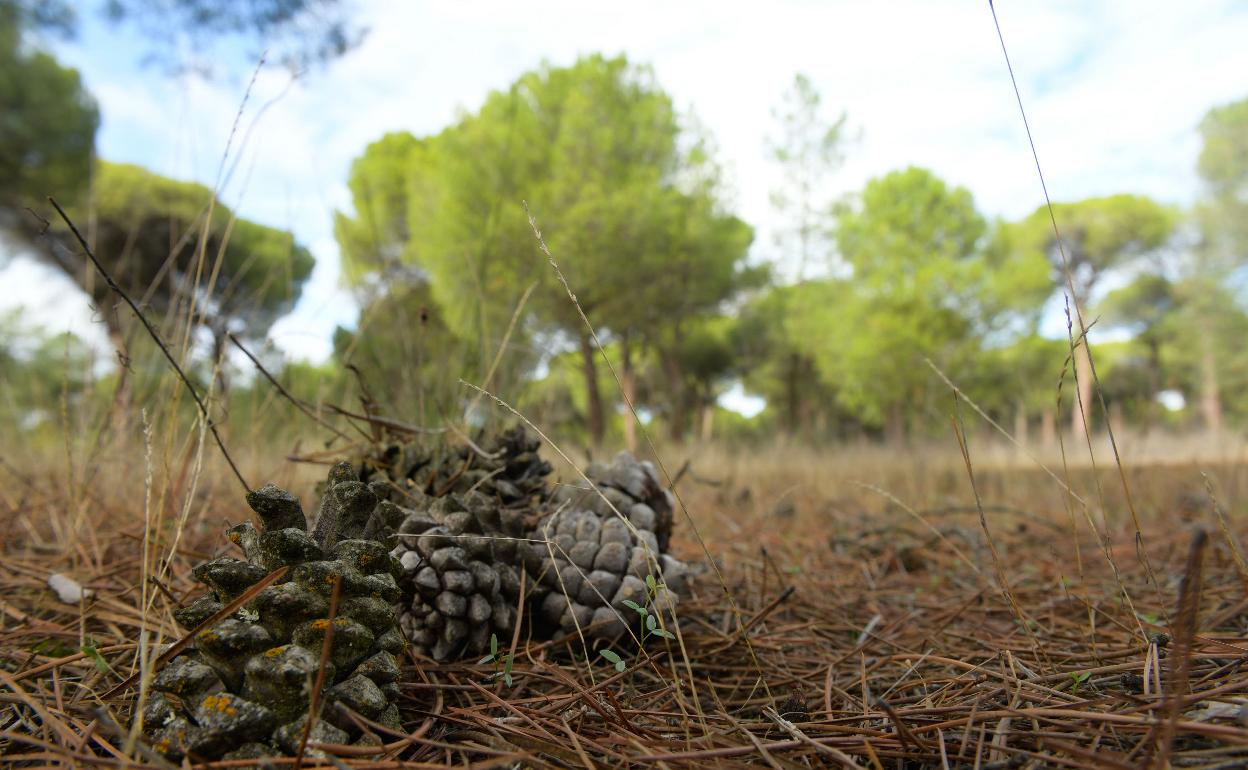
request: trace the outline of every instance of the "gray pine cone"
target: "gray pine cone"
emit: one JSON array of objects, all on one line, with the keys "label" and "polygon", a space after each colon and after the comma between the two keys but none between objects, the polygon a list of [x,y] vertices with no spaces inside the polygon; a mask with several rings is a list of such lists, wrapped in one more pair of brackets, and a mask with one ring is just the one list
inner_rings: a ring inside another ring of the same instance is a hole
[{"label": "gray pine cone", "polygon": [[[672,496],[661,485],[653,465],[622,452],[609,465],[593,464],[584,471],[595,488],[573,485],[561,486],[550,498],[551,513],[535,527],[529,543],[521,547],[521,559],[536,585],[532,595],[540,618],[566,632],[578,631],[590,638],[614,636],[624,632],[626,624],[637,620],[626,601],[667,611],[676,606],[676,592],[685,589],[689,574],[686,565],[666,553],[672,525]],[[646,579],[651,576],[657,588],[652,597]]]},{"label": "gray pine cone", "polygon": [[399,527],[398,545],[392,553],[402,566],[401,584],[406,589],[399,617],[402,629],[417,651],[441,661],[485,651],[492,634],[508,635],[513,627],[520,589],[519,572],[515,564],[517,539],[525,534],[524,519],[498,507],[479,493],[471,492],[465,496],[453,495],[436,499],[425,497]]},{"label": "gray pine cone", "polygon": [[[592,638],[620,635],[637,617],[624,601],[672,608],[689,575],[686,566],[666,553],[672,525],[672,500],[660,483],[653,466],[622,452],[610,465],[593,464],[585,472],[595,486],[562,486],[552,494],[545,481],[551,467],[536,454],[540,443],[516,427],[482,449],[471,447],[422,453],[415,445],[390,447],[363,465],[371,469],[372,487],[387,483],[392,498],[412,510],[398,528],[398,544],[392,553],[402,564],[400,626],[417,651],[440,661],[485,652],[493,634],[507,639],[514,629],[522,572],[525,576],[526,616],[533,619],[536,634],[579,629]],[[644,582],[649,575],[665,585],[652,593]]]}]

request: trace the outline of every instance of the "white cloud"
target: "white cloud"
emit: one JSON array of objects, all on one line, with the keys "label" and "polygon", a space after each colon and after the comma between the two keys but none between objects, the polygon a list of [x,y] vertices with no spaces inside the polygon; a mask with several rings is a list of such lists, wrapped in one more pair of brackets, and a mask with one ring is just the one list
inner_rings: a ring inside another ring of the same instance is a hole
[{"label": "white cloud", "polygon": [[[768,191],[780,181],[764,155],[764,139],[772,127],[771,109],[796,72],[807,73],[821,91],[830,117],[844,110],[863,137],[826,191],[831,195],[858,189],[867,178],[910,164],[922,165],[972,190],[981,209],[992,216],[1021,217],[1041,203],[1040,190],[987,4],[917,0],[876,3],[789,2],[764,4],[635,2],[624,6],[599,6],[566,0],[542,3],[434,3],[387,0],[364,7],[361,21],[372,30],[362,47],[290,88],[281,72],[266,71],[258,78],[234,142],[244,153],[224,199],[245,216],[294,230],[319,260],[298,310],[273,328],[274,341],[289,354],[323,358],[333,326],[354,319],[350,296],[341,290],[330,212],[349,203],[344,184],[352,158],[387,131],[435,132],[543,60],[565,65],[586,52],[625,53],[634,61],[649,63],[681,108],[693,108],[718,141],[722,160],[733,172],[740,215],[758,226],[757,256],[774,257]],[[1196,123],[1210,106],[1246,95],[1248,9],[1234,2],[1117,1],[1100,3],[996,4],[1052,195],[1058,200],[1133,190],[1183,204],[1195,196]],[[251,71],[241,66],[228,82],[175,81],[121,60],[139,53],[106,48],[107,35],[92,28],[79,45],[59,52],[81,68],[105,115],[99,142],[103,157],[145,164],[164,172],[213,183]]]}]

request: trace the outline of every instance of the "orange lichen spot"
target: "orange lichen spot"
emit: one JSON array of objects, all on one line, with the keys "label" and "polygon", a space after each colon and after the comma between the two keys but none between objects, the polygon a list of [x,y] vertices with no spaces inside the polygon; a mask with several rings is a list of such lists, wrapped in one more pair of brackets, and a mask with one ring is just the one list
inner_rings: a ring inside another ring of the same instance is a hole
[{"label": "orange lichen spot", "polygon": [[323,631],[329,628],[329,619],[317,619],[312,622],[312,627],[317,630]]},{"label": "orange lichen spot", "polygon": [[154,747],[159,752],[163,754],[169,753],[171,746],[171,742],[169,738],[165,738],[156,742]]},{"label": "orange lichen spot", "polygon": [[287,648],[286,644],[278,647],[270,648],[264,652],[265,657],[273,658],[283,654]]},{"label": "orange lichen spot", "polygon": [[346,627],[348,623],[348,620],[344,618],[335,618],[335,625],[340,628]]},{"label": "orange lichen spot", "polygon": [[231,716],[236,715],[236,710],[232,703],[229,694],[207,695],[202,702],[202,707],[208,710],[213,710]]},{"label": "orange lichen spot", "polygon": [[198,635],[198,639],[207,642],[213,641],[217,639],[217,633],[213,630],[209,629],[202,632]]},{"label": "orange lichen spot", "polygon": [[237,532],[230,532],[227,536],[235,545],[240,544],[241,538],[241,534]]},{"label": "orange lichen spot", "polygon": [[358,563],[362,568],[369,564],[372,560],[372,555],[370,554],[364,553],[359,555]]}]

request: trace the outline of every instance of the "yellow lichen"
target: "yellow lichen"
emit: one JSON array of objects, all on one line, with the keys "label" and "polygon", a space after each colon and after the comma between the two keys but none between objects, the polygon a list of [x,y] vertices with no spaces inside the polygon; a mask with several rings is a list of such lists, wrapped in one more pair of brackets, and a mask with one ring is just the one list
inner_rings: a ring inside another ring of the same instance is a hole
[{"label": "yellow lichen", "polygon": [[201,704],[204,709],[212,711],[213,710],[231,716],[236,715],[236,710],[233,706],[229,694],[221,694],[217,695],[209,695],[205,697]]},{"label": "yellow lichen", "polygon": [[287,646],[283,645],[266,650],[264,653],[265,656],[271,658],[276,657],[282,654],[287,648]]},{"label": "yellow lichen", "polygon": [[327,629],[329,625],[328,619],[317,619],[312,622],[312,627],[317,630],[323,631]]}]

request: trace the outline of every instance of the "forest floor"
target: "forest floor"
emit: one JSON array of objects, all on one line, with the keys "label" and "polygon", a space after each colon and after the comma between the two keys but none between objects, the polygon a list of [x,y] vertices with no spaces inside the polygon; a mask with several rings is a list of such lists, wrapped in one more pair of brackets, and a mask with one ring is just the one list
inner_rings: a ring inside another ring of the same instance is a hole
[{"label": "forest floor", "polygon": [[[677,639],[622,651],[622,673],[572,639],[515,642],[510,687],[491,664],[406,661],[402,706],[405,734],[378,734],[380,748],[342,747],[333,761],[304,759],[304,767],[642,767],[1087,768],[1248,766],[1248,578],[1236,542],[1244,542],[1245,463],[1175,463],[1048,472],[1027,461],[964,463],[962,455],[852,451],[827,456],[784,450],[691,452],[675,488],[689,515],[677,511],[676,554],[706,567],[680,608]],[[190,567],[222,549],[224,524],[248,513],[229,477],[211,468],[199,475],[190,461],[156,469],[172,480],[164,494],[145,495],[144,471],[118,456],[101,458],[92,478],[44,475],[7,455],[0,471],[0,763],[87,767],[168,766],[142,744],[127,754],[127,729],[136,694],[103,695],[135,670],[138,645],[180,637],[170,612],[193,588]],[[178,519],[185,521],[159,586],[140,584],[146,512],[172,538]],[[314,497],[308,472],[277,460],[247,463],[249,474]],[[80,605],[61,602],[47,586],[52,572],[66,573],[94,593]],[[150,590],[160,611],[140,612]]]}]

